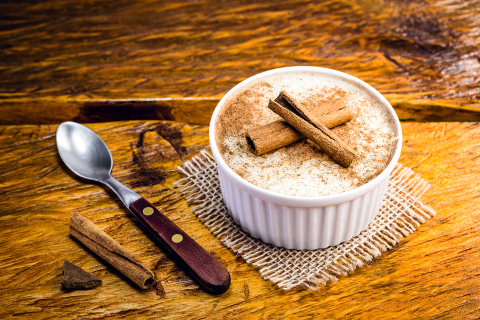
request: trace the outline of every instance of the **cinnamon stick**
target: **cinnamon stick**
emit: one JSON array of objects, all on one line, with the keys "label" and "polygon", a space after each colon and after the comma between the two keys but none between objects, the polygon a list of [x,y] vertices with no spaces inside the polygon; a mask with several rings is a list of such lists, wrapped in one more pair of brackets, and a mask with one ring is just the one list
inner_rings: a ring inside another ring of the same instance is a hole
[{"label": "cinnamon stick", "polygon": [[152,272],[137,258],[89,220],[77,212],[71,217],[69,230],[71,235],[75,237],[104,260],[110,264],[134,282],[143,289],[147,289],[154,284],[154,277]]},{"label": "cinnamon stick", "polygon": [[353,150],[316,118],[307,109],[285,92],[283,90],[274,102],[270,98],[268,107],[301,133],[311,140],[331,157],[334,161],[347,168],[354,160],[356,155]]},{"label": "cinnamon stick", "polygon": [[[283,147],[306,138],[306,137],[291,126],[284,120],[278,120],[266,125],[255,128],[246,132],[246,139],[255,155],[261,155],[266,153]],[[324,112],[322,113],[318,112],[316,118],[328,128],[331,129],[353,119],[355,115],[353,111],[349,108],[339,104],[329,104],[329,106],[335,105],[338,107],[333,110],[331,108],[326,110],[322,108],[322,111],[329,111],[328,113]]]}]

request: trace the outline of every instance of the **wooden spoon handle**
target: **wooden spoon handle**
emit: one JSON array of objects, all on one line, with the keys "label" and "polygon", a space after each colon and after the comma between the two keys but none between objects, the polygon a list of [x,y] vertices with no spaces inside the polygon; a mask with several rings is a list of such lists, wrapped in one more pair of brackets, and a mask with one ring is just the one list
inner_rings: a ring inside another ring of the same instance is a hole
[{"label": "wooden spoon handle", "polygon": [[226,268],[203,248],[149,202],[145,198],[140,198],[132,203],[129,208],[136,218],[140,220],[145,226],[155,237],[160,243],[166,249],[170,252],[173,258],[187,269],[193,278],[208,292],[217,294],[226,292],[230,285],[230,275]]}]

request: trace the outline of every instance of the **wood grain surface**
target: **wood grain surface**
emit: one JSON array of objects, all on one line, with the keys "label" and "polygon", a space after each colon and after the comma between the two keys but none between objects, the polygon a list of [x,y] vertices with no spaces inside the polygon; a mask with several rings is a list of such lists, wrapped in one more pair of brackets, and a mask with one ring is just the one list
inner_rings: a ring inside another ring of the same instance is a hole
[{"label": "wood grain surface", "polygon": [[[170,186],[181,177],[175,168],[208,145],[208,128],[169,122],[130,121],[87,125],[102,137],[112,152],[114,161],[113,176],[147,198],[209,252],[226,266],[232,276],[232,287],[223,295],[215,296],[205,293],[159,249],[113,193],[100,185],[89,184],[70,173],[60,160],[55,147],[55,126],[0,126],[0,297],[0,318],[50,319],[65,318],[92,319],[145,318],[168,319],[322,319],[329,318],[358,319],[476,319],[480,317],[480,291],[478,277],[480,273],[480,183],[480,147],[477,142],[480,136],[480,125],[476,123],[403,123],[404,146],[400,162],[411,167],[434,186],[423,199],[437,210],[438,215],[402,241],[395,249],[386,253],[368,265],[315,292],[298,289],[286,292],[263,280],[257,271],[224,247],[196,218],[187,204]],[[68,220],[74,212],[81,212],[138,257],[153,270],[160,281],[154,290],[142,291],[126,278],[97,258],[85,247],[68,235]],[[90,291],[66,291],[61,289],[61,268],[65,258],[103,279],[103,285]]]},{"label": "wood grain surface", "polygon": [[[328,0],[319,2],[309,0],[255,1],[168,1],[148,0],[130,1],[84,0],[78,1],[52,0],[28,1],[3,1],[0,5],[0,124],[49,124],[69,120],[88,122],[141,119],[173,120],[208,125],[209,113],[196,112],[196,108],[213,109],[215,102],[238,82],[262,71],[285,66],[310,65],[331,68],[351,74],[374,86],[397,108],[400,118],[424,121],[477,121],[480,117],[480,27],[478,23],[479,0],[403,1],[383,0]],[[192,105],[191,101],[170,102],[165,98],[186,98],[208,98]],[[126,99],[128,103],[120,102],[108,103],[113,99]],[[153,98],[162,98],[156,102],[147,102]]]}]

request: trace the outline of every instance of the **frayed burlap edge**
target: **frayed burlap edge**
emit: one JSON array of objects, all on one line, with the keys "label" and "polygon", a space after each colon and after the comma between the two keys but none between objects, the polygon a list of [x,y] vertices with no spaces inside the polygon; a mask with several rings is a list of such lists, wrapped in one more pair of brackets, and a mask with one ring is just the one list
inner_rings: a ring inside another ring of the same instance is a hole
[{"label": "frayed burlap edge", "polygon": [[378,215],[365,231],[352,239],[336,246],[315,250],[291,250],[272,246],[252,237],[238,226],[228,213],[222,198],[215,161],[207,151],[202,151],[200,156],[196,156],[179,168],[186,178],[177,182],[176,186],[186,197],[189,204],[197,204],[192,210],[204,224],[220,239],[223,244],[244,258],[246,262],[258,268],[262,277],[273,282],[285,290],[300,287],[317,290],[319,285],[324,285],[331,281],[337,281],[339,276],[344,276],[371,261],[396,245],[403,238],[415,231],[417,227],[436,214],[432,208],[423,204],[419,199],[430,187],[428,183],[413,172],[410,168],[397,164],[391,176],[383,203]]}]

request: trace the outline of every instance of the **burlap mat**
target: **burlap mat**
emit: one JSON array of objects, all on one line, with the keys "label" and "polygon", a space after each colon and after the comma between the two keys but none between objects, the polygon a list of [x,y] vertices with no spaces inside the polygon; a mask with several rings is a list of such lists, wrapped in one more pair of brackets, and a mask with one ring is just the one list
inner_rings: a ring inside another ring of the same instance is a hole
[{"label": "burlap mat", "polygon": [[331,281],[336,281],[340,275],[344,276],[374,259],[393,247],[404,237],[415,231],[418,226],[436,214],[432,208],[423,204],[419,199],[429,188],[429,184],[418,176],[409,168],[398,164],[392,174],[380,212],[368,228],[359,235],[348,241],[335,246],[316,250],[290,250],[270,245],[252,237],[234,222],[223,203],[215,161],[208,152],[202,151],[201,155],[187,162],[180,169],[186,177],[177,182],[177,186],[191,204],[197,204],[192,210],[204,224],[220,239],[223,244],[244,258],[246,262],[258,268],[263,279],[270,280],[285,290],[300,287],[316,290],[320,284],[324,285]]}]

